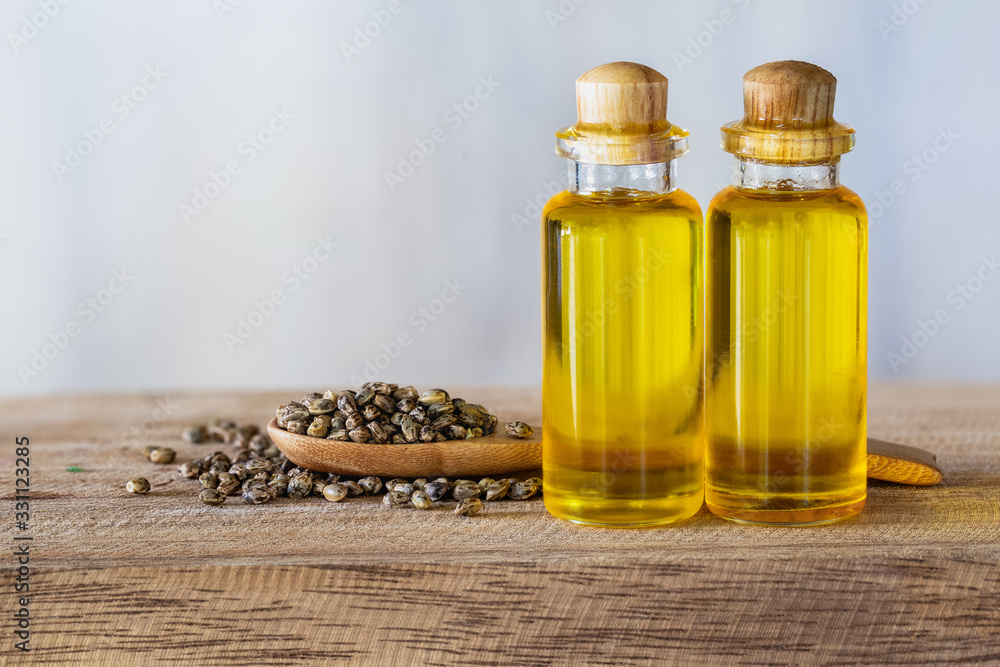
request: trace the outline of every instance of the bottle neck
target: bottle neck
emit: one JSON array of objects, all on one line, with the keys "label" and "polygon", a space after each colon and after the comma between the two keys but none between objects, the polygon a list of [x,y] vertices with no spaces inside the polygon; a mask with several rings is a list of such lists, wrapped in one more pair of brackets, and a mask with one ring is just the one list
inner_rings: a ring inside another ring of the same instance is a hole
[{"label": "bottle neck", "polygon": [[836,189],[840,186],[839,171],[839,160],[827,163],[812,165],[786,165],[756,161],[736,156],[734,160],[733,185],[736,189],[747,190],[788,191],[815,191]]},{"label": "bottle neck", "polygon": [[607,165],[586,163],[568,159],[569,177],[569,192],[580,195],[603,195],[618,198],[636,198],[665,195],[676,190],[676,160],[649,164],[625,165]]}]

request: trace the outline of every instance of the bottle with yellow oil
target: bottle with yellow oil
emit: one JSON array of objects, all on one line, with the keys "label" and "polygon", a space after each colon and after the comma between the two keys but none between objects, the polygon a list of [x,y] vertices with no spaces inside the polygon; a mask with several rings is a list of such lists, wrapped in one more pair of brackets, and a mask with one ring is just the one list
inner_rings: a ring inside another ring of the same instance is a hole
[{"label": "bottle with yellow oil", "polygon": [[860,513],[866,498],[867,217],[861,199],[839,183],[839,157],[854,147],[854,130],[833,120],[836,79],[826,70],[805,62],[784,61],[765,64],[746,73],[743,83],[745,118],[722,127],[722,147],[735,156],[734,182],[715,196],[706,216],[706,409],[707,419],[706,500],[710,511],[734,521],[775,525],[811,525],[837,521]]},{"label": "bottle with yellow oil", "polygon": [[703,503],[704,426],[702,404],[703,332],[703,219],[697,201],[676,187],[676,160],[687,151],[687,132],[666,121],[667,79],[653,69],[633,63],[617,62],[593,68],[576,81],[579,122],[556,133],[556,153],[569,159],[569,188],[548,201],[542,215],[543,349],[543,458],[546,508],[556,517],[587,525],[638,526],[662,524],[688,518],[697,512]]}]

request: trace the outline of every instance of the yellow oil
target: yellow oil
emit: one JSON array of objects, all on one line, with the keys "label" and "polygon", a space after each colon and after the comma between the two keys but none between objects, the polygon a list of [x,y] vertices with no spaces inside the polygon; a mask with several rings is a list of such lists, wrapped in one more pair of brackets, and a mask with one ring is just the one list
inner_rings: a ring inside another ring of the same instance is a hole
[{"label": "yellow oil", "polygon": [[861,200],[847,188],[800,193],[737,190],[729,186],[711,202],[706,223],[706,411],[707,415],[706,502],[711,511],[726,518],[756,523],[808,525],[835,521],[860,513],[866,498],[867,219]]},{"label": "yellow oil", "polygon": [[633,526],[662,524],[691,517],[703,503],[704,432],[701,385],[703,356],[702,301],[702,215],[696,200],[680,190],[669,194],[635,199],[603,195],[558,194],[549,201],[543,213],[543,459],[546,509],[558,518],[592,525]]}]

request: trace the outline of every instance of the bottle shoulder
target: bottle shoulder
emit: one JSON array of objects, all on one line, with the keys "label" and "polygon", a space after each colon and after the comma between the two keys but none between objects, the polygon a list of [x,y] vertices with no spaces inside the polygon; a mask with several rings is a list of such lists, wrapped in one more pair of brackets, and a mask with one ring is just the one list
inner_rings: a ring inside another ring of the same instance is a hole
[{"label": "bottle shoulder", "polygon": [[744,211],[758,211],[770,208],[790,208],[801,207],[815,210],[822,209],[831,210],[862,219],[867,219],[867,213],[862,199],[852,190],[844,186],[839,186],[835,189],[812,192],[796,192],[780,193],[740,190],[730,185],[715,194],[708,207],[707,216],[711,217],[720,213],[732,215]]},{"label": "bottle shoulder", "polygon": [[669,214],[702,221],[702,210],[696,199],[684,190],[676,189],[669,194],[651,197],[632,198],[616,197],[615,198],[585,195],[576,195],[568,191],[563,191],[553,196],[544,207],[542,217],[547,218],[555,216],[571,216],[576,212],[589,215],[598,210],[618,209],[624,213],[629,211],[636,215],[654,214],[659,215]]}]

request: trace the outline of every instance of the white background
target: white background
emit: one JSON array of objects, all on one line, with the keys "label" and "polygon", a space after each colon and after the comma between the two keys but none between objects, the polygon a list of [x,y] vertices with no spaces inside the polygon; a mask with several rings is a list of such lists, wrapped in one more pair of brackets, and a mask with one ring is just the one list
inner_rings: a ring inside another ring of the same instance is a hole
[{"label": "white background", "polygon": [[[858,149],[843,159],[842,180],[866,200],[871,214],[869,374],[876,380],[994,381],[1000,379],[1000,278],[977,283],[982,260],[1000,254],[1000,226],[995,203],[1000,5],[982,2],[721,0],[716,2],[402,1],[397,14],[385,14],[386,2],[232,0],[232,12],[219,0],[148,2],[73,0],[45,18],[38,0],[7,0],[0,11],[0,72],[5,98],[0,110],[0,282],[2,289],[0,393],[209,389],[326,388],[345,384],[401,335],[407,342],[380,377],[415,384],[536,384],[540,375],[539,230],[531,205],[565,169],[553,152],[553,131],[575,121],[574,79],[593,65],[631,59],[655,67],[670,79],[669,119],[691,130],[691,152],[679,163],[679,182],[705,205],[730,174],[730,157],[718,149],[718,126],[741,116],[741,75],[762,62],[792,58],[816,62],[839,77],[836,117],[858,129]],[[439,127],[446,140],[392,192],[385,175]],[[233,159],[241,171],[188,223],[178,210]],[[225,336],[275,289],[285,300],[244,342],[227,345]],[[288,272],[312,253],[320,236],[340,246],[297,289]],[[54,168],[104,120],[114,128],[68,175]],[[295,116],[252,161],[245,140],[267,126],[276,108]],[[889,361],[940,310],[946,320],[903,365]],[[496,86],[460,124],[447,111],[476,91],[482,77]],[[134,276],[119,294],[104,293],[115,270]],[[458,281],[459,295],[451,304],[435,304],[447,280]],[[157,66],[166,76],[150,90],[131,91]],[[366,26],[375,35],[352,54],[344,50]],[[895,181],[900,192],[889,206],[874,206]],[[88,298],[109,299],[100,313],[78,306]],[[953,135],[945,152],[934,148],[939,131]],[[971,280],[971,300],[951,291]],[[439,310],[433,323],[418,313],[421,307]],[[925,152],[930,163],[922,170],[911,161]],[[65,340],[59,335],[72,322],[78,335]]]}]

